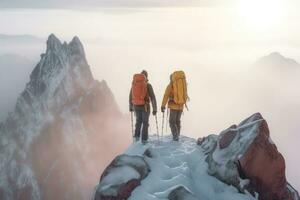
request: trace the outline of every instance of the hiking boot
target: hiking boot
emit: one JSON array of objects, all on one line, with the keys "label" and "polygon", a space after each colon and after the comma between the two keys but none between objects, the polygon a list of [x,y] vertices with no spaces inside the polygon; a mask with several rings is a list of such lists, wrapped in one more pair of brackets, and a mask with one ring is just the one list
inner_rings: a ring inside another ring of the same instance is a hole
[{"label": "hiking boot", "polygon": [[137,142],[141,139],[138,137],[134,137],[134,141]]}]

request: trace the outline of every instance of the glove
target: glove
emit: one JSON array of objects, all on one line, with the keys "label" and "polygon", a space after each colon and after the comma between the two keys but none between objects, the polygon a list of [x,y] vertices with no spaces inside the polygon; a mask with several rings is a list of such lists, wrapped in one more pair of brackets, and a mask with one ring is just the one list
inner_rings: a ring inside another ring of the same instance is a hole
[{"label": "glove", "polygon": [[157,111],[153,111],[152,114],[155,116],[157,113]]},{"label": "glove", "polygon": [[161,107],[161,112],[164,113],[165,111],[165,107]]},{"label": "glove", "polygon": [[130,112],[133,112],[133,108],[131,106],[129,109]]}]

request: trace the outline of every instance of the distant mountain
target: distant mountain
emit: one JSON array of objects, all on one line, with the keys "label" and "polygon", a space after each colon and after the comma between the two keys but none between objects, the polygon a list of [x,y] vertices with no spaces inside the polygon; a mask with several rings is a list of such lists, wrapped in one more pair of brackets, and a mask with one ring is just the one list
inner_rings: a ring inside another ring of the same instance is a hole
[{"label": "distant mountain", "polygon": [[30,43],[37,42],[43,42],[44,40],[44,39],[31,35],[26,34],[22,35],[14,35],[4,34],[0,34],[0,43],[8,43],[13,41],[14,42],[26,42]]},{"label": "distant mountain", "polygon": [[43,49],[46,38],[41,38],[31,35],[14,35],[0,34],[0,55],[5,54],[15,54],[23,56],[28,58],[32,60],[38,60],[39,58],[39,54]]},{"label": "distant mountain", "polygon": [[29,75],[33,68],[33,62],[19,55],[11,54],[4,55],[0,55],[0,92],[1,96],[6,98],[0,98],[0,121],[3,120],[9,111],[12,111],[15,104],[18,96],[22,91],[25,85],[29,79]]},{"label": "distant mountain", "polygon": [[46,51],[41,55],[41,59],[32,72],[28,83],[18,99],[14,110],[4,123],[0,124],[0,200],[52,200],[56,199],[75,200],[89,199],[95,183],[100,173],[98,168],[103,168],[110,160],[112,156],[124,149],[128,142],[123,132],[128,128],[122,123],[124,119],[116,103],[112,93],[105,81],[100,82],[94,79],[86,59],[83,46],[78,37],[74,37],[70,43],[62,42],[53,34],[48,37]]},{"label": "distant mountain", "polygon": [[289,58],[286,57],[277,52],[274,52],[269,55],[264,57],[263,57],[256,62],[255,64],[258,65],[270,66],[277,67],[299,67],[300,69],[300,65],[296,60]]}]

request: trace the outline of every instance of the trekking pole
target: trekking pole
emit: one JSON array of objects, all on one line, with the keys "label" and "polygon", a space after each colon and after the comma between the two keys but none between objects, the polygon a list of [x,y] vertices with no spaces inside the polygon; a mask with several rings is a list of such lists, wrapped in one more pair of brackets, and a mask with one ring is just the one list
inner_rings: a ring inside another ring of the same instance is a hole
[{"label": "trekking pole", "polygon": [[163,141],[163,137],[164,127],[164,123],[165,113],[163,112],[162,125],[162,139]]},{"label": "trekking pole", "polygon": [[157,133],[157,137],[159,143],[159,135],[158,124],[157,115],[155,115],[156,125]]},{"label": "trekking pole", "polygon": [[166,134],[168,131],[168,123],[169,113],[169,109],[167,109],[167,113],[166,126]]},{"label": "trekking pole", "polygon": [[134,144],[134,131],[133,128],[134,130],[133,125],[133,112],[131,112],[131,122],[132,136],[132,141]]}]

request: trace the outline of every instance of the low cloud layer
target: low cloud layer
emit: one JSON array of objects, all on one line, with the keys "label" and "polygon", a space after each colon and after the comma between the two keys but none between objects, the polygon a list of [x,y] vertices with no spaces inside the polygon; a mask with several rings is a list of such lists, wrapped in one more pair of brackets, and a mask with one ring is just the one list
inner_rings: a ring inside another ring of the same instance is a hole
[{"label": "low cloud layer", "polygon": [[183,0],[179,1],[169,0],[88,0],[84,1],[78,0],[46,0],[42,1],[36,0],[2,0],[0,3],[0,8],[58,8],[79,9],[84,8],[107,7],[168,7],[191,6],[209,6],[219,4],[222,2],[219,0]]},{"label": "low cloud layer", "polygon": [[13,111],[17,98],[21,92],[24,88],[29,79],[29,75],[33,68],[34,64],[35,63],[21,56],[12,54],[7,54],[5,55],[0,55],[0,71],[1,69],[0,78],[0,93],[2,98],[0,100],[0,121],[4,120],[9,112]]}]

